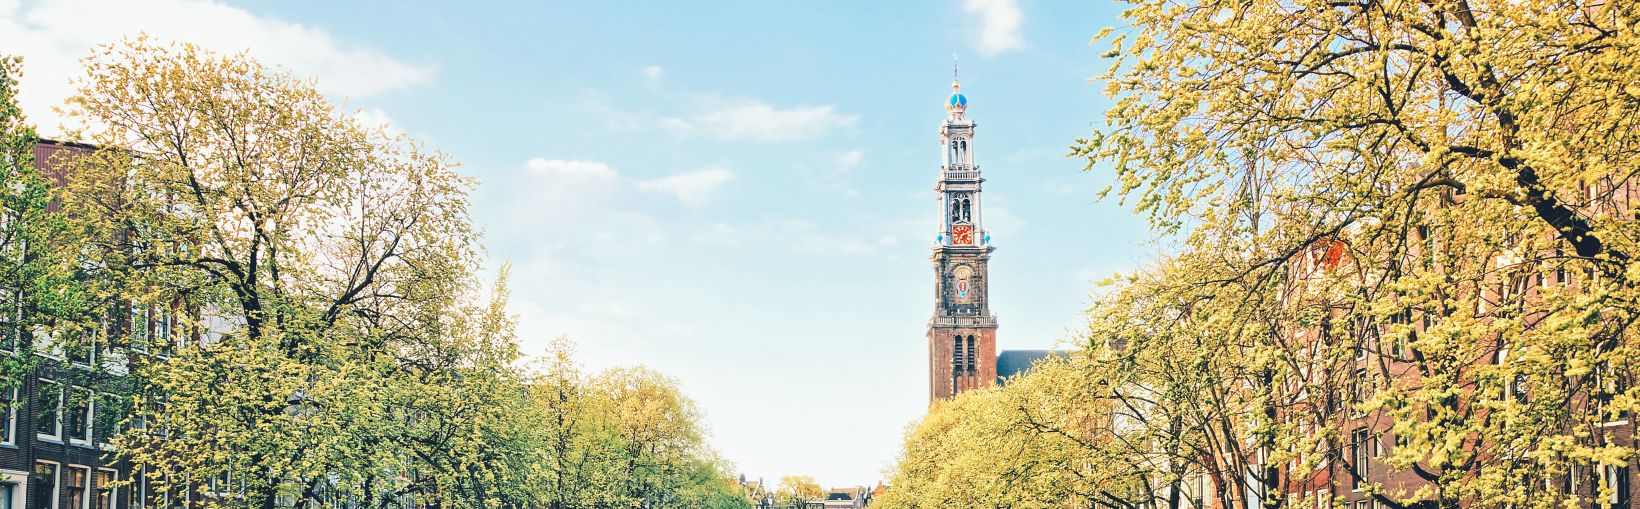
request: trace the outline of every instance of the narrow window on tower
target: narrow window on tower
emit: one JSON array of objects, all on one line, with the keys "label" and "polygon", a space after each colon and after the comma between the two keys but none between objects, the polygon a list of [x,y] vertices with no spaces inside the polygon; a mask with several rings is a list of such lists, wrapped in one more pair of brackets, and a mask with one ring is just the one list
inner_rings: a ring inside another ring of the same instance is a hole
[{"label": "narrow window on tower", "polygon": [[959,142],[960,147],[958,152],[959,156],[963,163],[967,163],[967,145],[965,140]]},{"label": "narrow window on tower", "polygon": [[963,355],[962,350],[963,345],[961,335],[955,335],[953,338],[953,343],[952,366],[954,374],[959,371],[962,365],[962,359]]},{"label": "narrow window on tower", "polygon": [[971,215],[970,200],[964,198],[961,203],[962,213],[962,220],[966,222],[971,222]]},{"label": "narrow window on tower", "polygon": [[959,163],[958,148],[958,142],[955,140],[951,140],[951,149],[949,159],[950,165],[955,165]]},{"label": "narrow window on tower", "polygon": [[974,337],[968,337],[968,373],[974,373],[974,358],[977,358],[978,354],[974,350]]},{"label": "narrow window on tower", "polygon": [[960,201],[954,198],[952,199],[951,222],[953,223],[958,222],[961,217],[961,205]]}]

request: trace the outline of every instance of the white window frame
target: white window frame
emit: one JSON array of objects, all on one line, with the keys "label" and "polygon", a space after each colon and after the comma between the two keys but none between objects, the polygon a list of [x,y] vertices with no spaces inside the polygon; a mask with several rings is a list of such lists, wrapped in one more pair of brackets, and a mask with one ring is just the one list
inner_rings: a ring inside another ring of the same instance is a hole
[{"label": "white window frame", "polygon": [[[151,307],[138,301],[131,301],[129,310],[127,314],[127,322],[126,333],[131,349],[140,352],[150,352],[152,347],[148,344],[149,332],[148,328],[151,318]],[[142,317],[139,328],[138,317]]]},{"label": "white window frame", "polygon": [[[114,447],[111,440],[123,431],[120,421],[115,421],[105,435],[96,433],[98,432],[96,422],[94,419],[91,424],[92,428],[93,442],[104,451],[112,451]],[[109,392],[94,392],[96,401],[104,401],[107,399],[121,398],[121,395]],[[123,419],[126,417],[116,416],[117,419]],[[93,413],[92,417],[95,418],[97,414]],[[108,411],[105,407],[102,411]]]},{"label": "white window frame", "polygon": [[1601,464],[1601,471],[1602,481],[1597,487],[1596,496],[1602,501],[1601,504],[1605,505],[1616,504],[1620,502],[1619,498],[1620,494],[1617,488],[1617,484],[1624,481],[1619,478],[1619,473],[1627,474],[1621,471],[1621,467],[1607,464]]},{"label": "white window frame", "polygon": [[129,479],[133,488],[131,495],[131,499],[127,505],[127,509],[144,509],[148,506],[147,499],[150,483],[146,468],[141,466],[132,468]]},{"label": "white window frame", "polygon": [[1364,427],[1359,427],[1351,430],[1350,445],[1351,465],[1354,471],[1351,477],[1351,492],[1363,492],[1369,483],[1370,461],[1372,456],[1371,449],[1371,431]]},{"label": "white window frame", "polygon": [[0,290],[0,352],[16,353],[21,346],[23,332],[13,328],[20,326],[21,302],[19,291],[12,289]]},{"label": "white window frame", "polygon": [[84,447],[91,447],[95,440],[95,406],[98,392],[88,388],[71,386],[65,386],[64,392],[59,413],[60,425],[66,425],[70,420],[66,419],[66,411],[72,409],[69,398],[76,390],[85,392],[87,396],[84,420],[86,438],[82,440],[73,438],[67,434],[67,429],[60,429],[60,434],[67,443]]},{"label": "white window frame", "polygon": [[0,470],[0,484],[11,484],[15,486],[14,496],[13,500],[0,500],[0,509],[22,509],[26,507],[28,500],[28,492],[30,476],[29,472],[10,470]]},{"label": "white window frame", "polygon": [[[5,446],[16,447],[18,431],[17,422],[17,396],[21,391],[20,383],[19,386],[12,387],[11,404],[8,404],[4,410],[6,414],[4,418],[7,422],[6,429],[10,430],[10,436],[0,436],[0,446]],[[4,482],[4,478],[0,476],[0,482]],[[0,384],[6,381],[0,378]],[[5,471],[0,471],[1,475]]]},{"label": "white window frame", "polygon": [[[92,488],[94,483],[93,474],[94,470],[91,466],[73,465],[69,465],[67,468],[77,471],[84,472],[85,476],[82,483],[80,490],[81,499],[80,506],[76,508],[67,508],[70,509],[90,509],[91,503]],[[64,489],[70,489],[66,486],[60,486],[59,493]],[[61,478],[61,470],[59,470],[59,478]]]},{"label": "white window frame", "polygon": [[[58,508],[61,502],[60,497],[62,489],[63,465],[56,461],[36,459],[35,464],[44,463],[50,464],[54,466],[54,479],[52,485],[51,502],[50,506],[53,508]],[[25,499],[26,506],[28,499]]]},{"label": "white window frame", "polygon": [[69,347],[65,345],[59,345],[61,359],[74,366],[83,367],[90,367],[96,365],[97,357],[97,333],[92,333],[89,338],[77,341],[81,344],[75,346],[84,349],[84,360],[73,359],[69,354]]},{"label": "white window frame", "polygon": [[40,389],[35,396],[35,401],[31,402],[35,407],[33,412],[37,419],[41,414],[42,409],[38,408],[40,396],[44,393],[44,389],[49,386],[55,387],[58,393],[54,416],[55,420],[55,434],[38,433],[38,422],[35,423],[36,439],[61,443],[63,439],[63,413],[65,392],[63,383],[38,377],[38,385]]},{"label": "white window frame", "polygon": [[[108,509],[117,509],[119,506],[120,495],[119,476],[119,471],[115,469],[103,468],[96,468],[93,474],[106,472],[110,474],[109,479],[114,481],[113,485],[108,487],[109,497],[109,502]],[[92,488],[94,498],[100,495],[100,483]],[[91,505],[95,508],[95,503]]]},{"label": "white window frame", "polygon": [[174,331],[173,326],[174,318],[172,310],[169,305],[156,305],[151,308],[148,320],[150,324],[149,340],[161,355],[163,357],[174,353],[175,348],[173,345],[171,336]]}]

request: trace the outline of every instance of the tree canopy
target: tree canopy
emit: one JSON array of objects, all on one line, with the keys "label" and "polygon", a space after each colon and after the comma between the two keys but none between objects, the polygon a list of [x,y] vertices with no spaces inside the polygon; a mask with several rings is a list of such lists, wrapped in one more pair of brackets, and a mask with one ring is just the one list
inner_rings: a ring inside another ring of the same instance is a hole
[{"label": "tree canopy", "polygon": [[[115,432],[112,455],[132,467],[128,487],[143,483],[156,503],[187,496],[199,507],[636,507],[750,507],[750,502],[706,443],[698,411],[670,378],[642,367],[618,368],[587,376],[575,364],[566,339],[558,341],[545,364],[535,365],[519,350],[514,318],[507,313],[507,269],[489,286],[479,282],[481,239],[467,212],[474,180],[458,173],[452,159],[401,134],[362,124],[315,90],[314,83],[249,59],[141,37],[96,49],[67,111],[82,126],[76,155],[52,162],[62,175],[55,185],[33,174],[29,159],[36,142],[12,100],[17,60],[0,58],[0,196],[9,220],[0,222],[0,253],[13,230],[27,232],[46,256],[26,257],[28,271],[10,270],[12,258],[0,257],[0,278],[26,272],[30,279],[3,280],[7,299],[27,301],[29,329],[41,347],[68,350],[121,382],[96,388],[120,394],[97,406]],[[48,197],[62,212],[46,213]]]}]

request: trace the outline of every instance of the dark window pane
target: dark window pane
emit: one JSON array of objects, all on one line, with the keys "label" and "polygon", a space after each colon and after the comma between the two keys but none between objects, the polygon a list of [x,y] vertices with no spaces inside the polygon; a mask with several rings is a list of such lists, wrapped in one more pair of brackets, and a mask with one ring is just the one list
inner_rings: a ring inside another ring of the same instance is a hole
[{"label": "dark window pane", "polygon": [[59,427],[59,417],[62,394],[60,386],[56,383],[42,380],[39,386],[39,392],[35,409],[37,433],[45,435],[58,436],[60,432]]}]

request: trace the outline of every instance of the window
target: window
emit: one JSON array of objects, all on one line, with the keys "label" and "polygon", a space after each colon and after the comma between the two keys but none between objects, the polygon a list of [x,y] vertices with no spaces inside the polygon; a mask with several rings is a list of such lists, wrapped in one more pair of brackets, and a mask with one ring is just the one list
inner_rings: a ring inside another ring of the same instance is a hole
[{"label": "window", "polygon": [[[1393,326],[1406,326],[1406,331],[1398,333],[1392,333],[1390,339],[1390,353],[1391,357],[1404,358],[1408,353],[1410,340],[1416,333],[1416,329],[1413,324],[1413,311],[1409,309],[1404,309],[1393,314],[1389,318],[1389,323]],[[1430,319],[1430,315],[1426,312],[1423,317],[1427,328]]]},{"label": "window", "polygon": [[143,467],[133,468],[131,472],[130,486],[133,488],[127,492],[128,500],[127,507],[131,509],[141,509],[147,506],[149,486]]},{"label": "window", "polygon": [[1347,382],[1347,387],[1351,404],[1357,404],[1365,401],[1372,396],[1372,385],[1368,378],[1368,373],[1366,369],[1358,369],[1353,372],[1351,378]]},{"label": "window", "polygon": [[[111,302],[99,313],[98,320],[97,340],[93,344],[94,349],[92,353],[98,358],[110,359],[110,355],[114,353],[115,339],[119,337],[120,333],[117,329],[117,320],[120,315],[117,304]],[[118,363],[118,360],[111,360],[106,362]]]},{"label": "window", "polygon": [[137,302],[132,302],[130,306],[129,335],[129,340],[134,350],[143,351],[148,351],[147,341],[148,333],[149,309],[147,306]]},{"label": "window", "polygon": [[58,464],[39,460],[34,468],[29,509],[57,509]]},{"label": "window", "polygon": [[952,360],[953,374],[959,373],[963,365],[963,345],[962,338],[959,334],[953,337],[953,355]]},{"label": "window", "polygon": [[1353,475],[1351,483],[1352,490],[1360,491],[1364,484],[1363,480],[1367,477],[1369,471],[1370,451],[1370,441],[1367,428],[1358,428],[1351,433],[1350,448]]},{"label": "window", "polygon": [[173,351],[174,313],[168,306],[156,306],[152,313],[151,324],[152,331],[151,335],[153,346],[159,350],[160,355],[168,355]]},{"label": "window", "polygon": [[1629,469],[1625,466],[1602,465],[1602,499],[1613,509],[1629,507],[1631,503]]},{"label": "window", "polygon": [[65,357],[72,363],[82,365],[90,365],[92,361],[92,355],[95,347],[93,338],[77,331],[72,333],[66,332],[62,333],[65,339],[62,343]]},{"label": "window", "polygon": [[13,290],[0,291],[0,349],[14,352],[20,332],[16,319],[18,312],[18,304],[17,292]]},{"label": "window", "polygon": [[206,484],[205,496],[215,498],[237,498],[243,494],[244,483],[237,476],[233,475],[231,470],[224,470],[209,477]]},{"label": "window", "polygon": [[1518,403],[1526,403],[1529,399],[1529,379],[1525,373],[1516,373],[1509,378],[1506,390],[1509,398]]},{"label": "window", "polygon": [[69,441],[89,442],[91,436],[92,418],[94,393],[87,389],[74,387],[68,391],[68,400],[65,406],[68,413],[64,416],[66,421]]},{"label": "window", "polygon": [[1556,248],[1554,254],[1556,267],[1554,281],[1557,285],[1565,285],[1568,281],[1568,274],[1565,266],[1565,262],[1562,258],[1564,257],[1564,253],[1560,248]]},{"label": "window", "polygon": [[41,438],[56,440],[61,440],[61,424],[60,415],[63,395],[61,385],[50,380],[40,379],[35,411],[37,435]]},{"label": "window", "polygon": [[17,496],[19,492],[19,483],[9,478],[0,480],[0,507],[4,507],[7,509],[11,509],[19,507],[17,503]]},{"label": "window", "polygon": [[1426,266],[1433,267],[1436,260],[1436,245],[1432,229],[1426,225],[1420,225],[1418,228],[1419,237],[1422,242],[1421,250]]},{"label": "window", "polygon": [[102,443],[107,444],[122,430],[120,426],[122,420],[128,413],[128,406],[122,398],[113,394],[102,393],[98,395],[92,417],[94,438]]},{"label": "window", "polygon": [[114,484],[117,479],[117,472],[113,470],[99,469],[96,474],[96,485],[95,483],[96,494],[93,500],[93,509],[115,509],[115,500],[118,500],[118,488]]},{"label": "window", "polygon": [[89,467],[69,467],[66,481],[67,501],[65,509],[88,509],[90,501],[88,495]]},{"label": "window", "polygon": [[0,411],[5,412],[0,417],[0,443],[15,444],[14,430],[15,430],[17,414],[15,406],[18,389],[10,380],[0,379]]},{"label": "window", "polygon": [[978,354],[974,350],[974,339],[973,335],[969,335],[968,340],[968,373],[974,373],[974,358],[977,358]]}]

